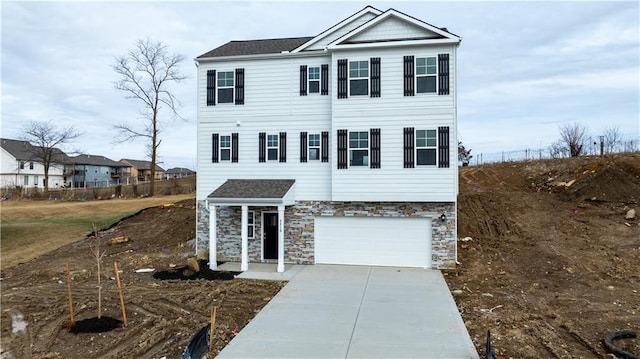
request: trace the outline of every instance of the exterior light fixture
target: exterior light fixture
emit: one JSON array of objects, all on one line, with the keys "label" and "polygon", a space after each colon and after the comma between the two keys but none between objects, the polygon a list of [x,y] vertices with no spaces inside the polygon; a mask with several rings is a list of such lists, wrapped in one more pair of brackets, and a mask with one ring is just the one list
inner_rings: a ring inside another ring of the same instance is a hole
[{"label": "exterior light fixture", "polygon": [[444,213],[440,216],[440,220],[443,222],[445,222],[447,219],[446,215]]}]

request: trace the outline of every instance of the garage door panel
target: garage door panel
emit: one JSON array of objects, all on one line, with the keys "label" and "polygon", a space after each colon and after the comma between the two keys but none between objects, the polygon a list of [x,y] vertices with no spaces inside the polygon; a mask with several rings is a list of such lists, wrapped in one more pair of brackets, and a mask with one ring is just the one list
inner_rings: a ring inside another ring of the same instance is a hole
[{"label": "garage door panel", "polygon": [[431,221],[427,218],[354,217],[315,217],[315,251],[316,263],[335,264],[399,266],[422,267],[430,267],[431,235]]}]

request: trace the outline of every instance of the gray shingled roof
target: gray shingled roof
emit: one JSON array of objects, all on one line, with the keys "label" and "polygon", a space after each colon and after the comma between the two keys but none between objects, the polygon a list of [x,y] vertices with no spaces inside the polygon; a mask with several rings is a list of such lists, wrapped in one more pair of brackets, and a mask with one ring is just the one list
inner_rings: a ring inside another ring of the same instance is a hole
[{"label": "gray shingled roof", "polygon": [[221,185],[207,197],[216,199],[227,198],[265,199],[278,198],[283,198],[296,181],[293,180],[253,179],[230,179]]},{"label": "gray shingled roof", "polygon": [[280,53],[283,51],[290,51],[296,48],[314,38],[315,37],[298,37],[294,38],[265,39],[259,40],[231,41],[202,55],[198,56],[198,59],[204,58],[247,55],[270,54]]},{"label": "gray shingled roof", "polygon": [[[0,141],[0,147],[6,150],[10,154],[18,160],[29,161],[35,160],[34,156],[38,153],[37,148],[27,141],[1,138]],[[53,148],[54,160],[57,163],[65,163],[69,157],[63,152],[57,148]]]},{"label": "gray shingled roof", "polygon": [[[126,159],[122,159],[119,161],[125,161],[130,164],[138,170],[150,170],[151,168],[151,162],[149,161],[138,160]],[[156,164],[155,169],[157,171],[165,171],[164,169]]]},{"label": "gray shingled roof", "polygon": [[85,154],[81,154],[81,155],[70,157],[68,163],[72,164],[81,165],[108,166],[106,167],[130,167],[130,165],[112,160],[106,157],[98,155]]}]

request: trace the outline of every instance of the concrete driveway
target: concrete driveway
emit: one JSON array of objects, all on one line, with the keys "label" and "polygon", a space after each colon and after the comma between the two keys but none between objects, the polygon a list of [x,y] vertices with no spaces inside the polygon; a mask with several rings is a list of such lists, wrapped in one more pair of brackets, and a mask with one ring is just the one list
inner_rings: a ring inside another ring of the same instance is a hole
[{"label": "concrete driveway", "polygon": [[439,271],[408,268],[315,265],[304,267],[230,343],[217,358],[479,358],[444,279]]}]

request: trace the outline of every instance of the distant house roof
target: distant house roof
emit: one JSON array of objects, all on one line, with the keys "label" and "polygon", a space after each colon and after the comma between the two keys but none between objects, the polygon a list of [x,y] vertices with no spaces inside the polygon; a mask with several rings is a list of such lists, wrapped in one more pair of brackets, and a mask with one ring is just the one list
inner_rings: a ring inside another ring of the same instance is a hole
[{"label": "distant house roof", "polygon": [[129,167],[131,166],[121,162],[115,161],[103,156],[98,155],[83,154],[69,158],[68,163],[72,164],[81,165],[92,165],[96,166],[117,167]]},{"label": "distant house roof", "polygon": [[[14,157],[18,160],[29,161],[37,160],[35,158],[39,147],[33,145],[27,141],[18,140],[10,139],[6,139],[2,138],[0,141],[0,147],[4,149]],[[54,162],[59,163],[66,163],[69,158],[64,152],[56,148],[53,148]]]},{"label": "distant house roof", "polygon": [[198,56],[199,59],[213,57],[237,56],[242,55],[275,54],[280,53],[283,51],[290,51],[296,48],[314,38],[315,37],[296,37],[294,38],[262,39],[263,40],[231,41],[202,55]]},{"label": "distant house roof", "polygon": [[[126,159],[121,159],[120,162],[129,164],[134,167],[138,170],[150,170],[151,168],[151,162],[149,161],[138,160]],[[165,170],[159,166],[157,165],[156,164],[155,169],[156,171],[160,171],[164,172]]]},{"label": "distant house roof", "polygon": [[229,179],[221,185],[207,197],[211,199],[279,199],[284,197],[294,184],[295,180],[290,179],[284,180],[262,179]]},{"label": "distant house roof", "polygon": [[184,173],[190,174],[194,174],[195,172],[187,168],[179,168],[175,167],[177,168],[172,168],[165,171],[165,174],[169,175],[172,174],[186,174]]}]

